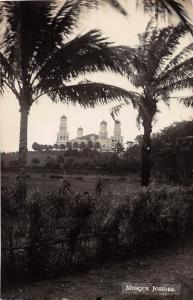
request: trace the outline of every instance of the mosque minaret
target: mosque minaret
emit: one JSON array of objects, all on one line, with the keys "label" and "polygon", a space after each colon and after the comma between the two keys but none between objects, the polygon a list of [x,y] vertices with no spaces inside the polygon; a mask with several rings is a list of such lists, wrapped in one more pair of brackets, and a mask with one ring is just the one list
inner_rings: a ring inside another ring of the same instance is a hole
[{"label": "mosque minaret", "polygon": [[99,133],[98,135],[94,133],[85,135],[83,135],[83,128],[81,127],[80,126],[77,130],[77,137],[71,140],[69,140],[69,136],[67,126],[67,118],[64,114],[60,119],[60,123],[59,130],[57,134],[57,139],[56,143],[59,145],[64,144],[64,145],[68,142],[74,143],[75,142],[79,144],[83,143],[87,144],[89,140],[93,142],[93,143],[98,142],[99,142],[101,147],[101,151],[113,151],[114,148],[117,143],[121,143],[123,146],[123,138],[121,135],[121,122],[117,120],[114,124],[114,129],[113,136],[109,137],[108,136],[108,132],[107,123],[104,119],[100,124]]},{"label": "mosque minaret", "polygon": [[59,132],[58,130],[57,136],[57,140],[56,142],[58,145],[65,144],[69,141],[69,136],[67,128],[67,117],[64,115],[62,115],[60,119]]}]

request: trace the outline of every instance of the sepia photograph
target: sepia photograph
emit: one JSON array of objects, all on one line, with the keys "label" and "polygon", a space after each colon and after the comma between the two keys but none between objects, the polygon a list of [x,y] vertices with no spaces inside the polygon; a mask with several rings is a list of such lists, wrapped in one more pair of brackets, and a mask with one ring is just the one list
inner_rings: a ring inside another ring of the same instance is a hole
[{"label": "sepia photograph", "polygon": [[40,0],[6,1],[0,0],[0,144],[1,166],[1,300],[189,300],[193,299],[193,0]]}]

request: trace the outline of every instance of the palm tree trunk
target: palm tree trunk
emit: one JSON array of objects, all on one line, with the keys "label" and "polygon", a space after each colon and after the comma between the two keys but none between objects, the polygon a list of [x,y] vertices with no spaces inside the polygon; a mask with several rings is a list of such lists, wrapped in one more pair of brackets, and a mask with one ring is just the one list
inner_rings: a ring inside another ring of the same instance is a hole
[{"label": "palm tree trunk", "polygon": [[27,162],[27,139],[28,121],[28,117],[30,106],[25,105],[21,105],[20,108],[21,117],[20,118],[20,130],[19,147],[19,161],[21,165],[26,166]]},{"label": "palm tree trunk", "polygon": [[143,122],[144,130],[143,140],[142,147],[142,157],[141,176],[141,185],[144,186],[148,186],[150,182],[151,176],[151,143],[152,121],[148,120],[147,122],[147,120]]}]

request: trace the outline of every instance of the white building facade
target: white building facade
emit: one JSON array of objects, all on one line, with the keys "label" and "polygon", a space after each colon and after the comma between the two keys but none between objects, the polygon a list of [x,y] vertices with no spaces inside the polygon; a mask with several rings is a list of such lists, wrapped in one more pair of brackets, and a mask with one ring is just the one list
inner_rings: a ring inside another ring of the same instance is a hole
[{"label": "white building facade", "polygon": [[67,128],[67,118],[64,114],[62,117],[61,115],[60,121],[59,130],[57,134],[57,137],[56,144],[61,145],[61,144],[65,145],[69,140],[69,134]]},{"label": "white building facade", "polygon": [[114,126],[114,134],[111,138],[111,147],[114,148],[118,142],[119,143],[122,145],[123,145],[123,137],[121,135],[121,122],[119,121],[115,121]]},{"label": "white building facade", "polygon": [[117,120],[114,124],[114,129],[113,136],[109,137],[108,136],[108,132],[107,123],[104,119],[100,124],[99,131],[98,135],[94,133],[85,135],[83,135],[83,128],[81,127],[80,126],[77,130],[77,137],[73,139],[69,140],[69,136],[67,126],[67,118],[64,114],[60,119],[60,123],[59,130],[57,134],[57,139],[56,143],[59,145],[63,144],[66,145],[68,141],[72,144],[72,148],[74,143],[80,145],[83,143],[87,144],[90,141],[92,141],[94,146],[95,142],[100,144],[100,151],[105,152],[110,152],[114,151],[115,148],[117,143],[120,143],[123,147],[123,138],[121,135],[121,122]]}]

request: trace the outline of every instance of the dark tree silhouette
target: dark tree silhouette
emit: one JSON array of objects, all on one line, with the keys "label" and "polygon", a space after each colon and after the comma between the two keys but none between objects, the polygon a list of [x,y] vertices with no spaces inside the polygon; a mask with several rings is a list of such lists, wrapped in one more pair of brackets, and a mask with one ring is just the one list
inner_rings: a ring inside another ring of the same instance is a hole
[{"label": "dark tree silhouette", "polygon": [[[142,124],[144,131],[142,147],[142,159],[141,182],[143,186],[148,186],[151,178],[151,137],[153,120],[158,110],[157,105],[159,101],[169,102],[172,92],[178,91],[187,88],[191,89],[193,86],[193,43],[191,43],[177,54],[173,55],[177,47],[180,43],[180,38],[185,37],[187,33],[187,28],[182,25],[178,25],[177,27],[169,27],[161,29],[155,29],[150,21],[147,27],[146,32],[140,36],[140,42],[137,48],[125,47],[125,53],[128,58],[129,66],[127,73],[128,78],[137,90],[138,91],[130,91],[130,96],[125,102],[113,108],[112,115],[114,118],[119,112],[122,106],[132,103],[134,107],[138,110],[138,115],[137,120],[138,124]],[[184,97],[173,97],[187,105],[191,105],[192,95]]]},{"label": "dark tree silhouette", "polygon": [[72,35],[73,31],[76,26],[81,10],[84,6],[91,7],[94,5],[87,0],[68,0],[60,6],[55,1],[5,1],[0,4],[0,30],[1,34],[0,53],[0,92],[2,95],[6,87],[14,93],[19,103],[21,116],[20,123],[19,158],[21,163],[25,166],[27,157],[27,139],[28,115],[32,104],[38,100],[42,95],[46,94],[54,101],[60,101],[78,103],[85,107],[100,102],[104,103],[111,99],[122,97],[127,95],[123,90],[103,84],[92,83],[88,84],[69,85],[69,80],[83,74],[90,72],[109,70],[116,72],[121,72],[121,65],[114,60],[114,56],[122,57],[121,50],[116,47],[112,47],[106,40],[101,37],[98,31],[93,30],[81,36],[77,36],[72,40]]}]

